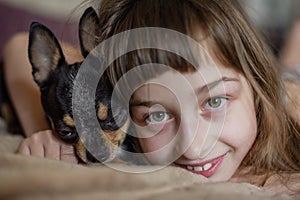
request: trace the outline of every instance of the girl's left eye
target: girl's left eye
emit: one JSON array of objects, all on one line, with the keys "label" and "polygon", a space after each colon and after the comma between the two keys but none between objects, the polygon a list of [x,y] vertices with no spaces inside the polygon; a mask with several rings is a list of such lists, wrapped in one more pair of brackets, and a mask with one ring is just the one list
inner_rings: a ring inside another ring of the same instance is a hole
[{"label": "girl's left eye", "polygon": [[205,103],[204,108],[207,110],[214,110],[222,108],[225,104],[228,99],[224,97],[214,97],[210,99]]},{"label": "girl's left eye", "polygon": [[170,119],[170,116],[165,112],[152,112],[154,113],[150,113],[146,119],[149,123],[160,123],[166,121]]}]

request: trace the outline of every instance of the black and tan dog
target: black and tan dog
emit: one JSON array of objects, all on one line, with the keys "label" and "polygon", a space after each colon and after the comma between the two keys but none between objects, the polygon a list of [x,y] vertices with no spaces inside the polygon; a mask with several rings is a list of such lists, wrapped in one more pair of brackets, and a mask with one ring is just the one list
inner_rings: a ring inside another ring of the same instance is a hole
[{"label": "black and tan dog", "polygon": [[[30,26],[29,46],[28,50],[29,54],[29,59],[32,65],[32,73],[35,81],[39,86],[41,93],[41,99],[43,107],[51,122],[58,136],[64,141],[75,146],[76,152],[79,158],[86,163],[97,162],[103,162],[111,160],[115,157],[118,149],[123,142],[126,136],[126,132],[129,126],[129,118],[126,110],[122,106],[118,107],[114,111],[115,117],[113,117],[111,109],[111,97],[113,89],[109,81],[107,76],[103,75],[98,84],[96,92],[95,103],[95,111],[97,115],[99,124],[103,130],[98,134],[102,141],[102,146],[97,148],[99,152],[97,158],[90,152],[86,150],[84,139],[80,138],[76,130],[72,112],[72,98],[73,82],[80,67],[82,62],[71,64],[67,63],[63,54],[60,44],[52,32],[48,28],[36,22]],[[96,38],[100,30],[100,25],[98,17],[94,9],[90,7],[85,11],[80,20],[79,27],[79,36],[82,55],[86,57],[93,48],[97,46]]]}]

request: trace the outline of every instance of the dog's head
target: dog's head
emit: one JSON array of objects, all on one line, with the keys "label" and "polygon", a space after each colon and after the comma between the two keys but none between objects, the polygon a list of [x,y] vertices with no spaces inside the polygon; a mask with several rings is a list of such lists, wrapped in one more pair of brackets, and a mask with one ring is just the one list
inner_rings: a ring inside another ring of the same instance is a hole
[{"label": "dog's head", "polygon": [[[30,26],[29,45],[28,52],[30,61],[32,65],[32,73],[35,81],[39,87],[41,92],[41,100],[43,107],[51,122],[57,135],[64,141],[75,146],[76,152],[81,160],[88,163],[93,162],[104,162],[114,158],[120,145],[124,141],[129,124],[129,120],[127,112],[124,108],[120,106],[114,110],[114,118],[111,108],[111,97],[113,89],[105,73],[101,78],[98,84],[95,100],[95,111],[102,130],[99,134],[103,145],[99,148],[101,152],[97,152],[102,156],[97,156],[97,160],[85,147],[85,143],[84,139],[80,138],[76,130],[75,124],[72,113],[72,98],[73,82],[82,62],[71,64],[67,63],[61,47],[58,41],[52,32],[46,27],[36,22]],[[81,50],[83,57],[87,57],[88,53],[97,46],[96,37],[100,32],[100,25],[98,17],[93,8],[88,8],[81,17],[79,25],[79,37]]]}]

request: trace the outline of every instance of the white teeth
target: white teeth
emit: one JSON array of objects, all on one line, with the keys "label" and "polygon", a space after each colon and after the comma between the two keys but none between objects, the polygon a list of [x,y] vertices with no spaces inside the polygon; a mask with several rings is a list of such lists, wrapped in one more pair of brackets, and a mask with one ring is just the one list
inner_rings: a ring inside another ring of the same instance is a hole
[{"label": "white teeth", "polygon": [[210,163],[208,163],[204,165],[203,168],[205,171],[211,168],[212,166],[212,164]]},{"label": "white teeth", "polygon": [[198,167],[194,167],[194,171],[203,171],[203,168],[200,166],[196,166]]},{"label": "white teeth", "polygon": [[206,171],[212,167],[212,164],[210,163],[205,164],[202,168],[202,166],[187,166],[188,171],[189,170],[193,170],[198,172],[205,171]]}]

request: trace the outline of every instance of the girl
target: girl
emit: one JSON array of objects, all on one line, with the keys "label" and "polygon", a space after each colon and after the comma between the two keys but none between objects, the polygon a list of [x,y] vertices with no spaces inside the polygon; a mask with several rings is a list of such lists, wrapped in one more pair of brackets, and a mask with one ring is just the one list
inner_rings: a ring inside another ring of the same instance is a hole
[{"label": "girl", "polygon": [[[300,145],[299,125],[288,115],[285,104],[284,87],[275,59],[250,24],[242,9],[238,0],[140,0],[102,0],[99,7],[99,16],[101,27],[101,34],[97,35],[98,42],[102,42],[114,35],[134,28],[149,27],[159,27],[178,32],[192,38],[200,44],[210,57],[200,51],[198,57],[188,44],[173,38],[171,43],[181,49],[193,52],[193,58],[200,67],[194,66],[190,62],[174,53],[156,49],[143,49],[132,51],[116,60],[110,67],[109,73],[112,83],[116,84],[124,75],[136,66],[147,65],[150,71],[140,73],[139,76],[143,82],[138,85],[134,85],[132,95],[123,90],[120,94],[126,98],[130,95],[130,111],[142,151],[151,164],[167,164],[171,161],[177,166],[194,173],[202,175],[213,181],[246,181],[266,188],[271,191],[291,193],[299,192],[299,178],[295,174],[300,171]],[[64,151],[53,150],[65,145],[58,141],[53,142],[56,146],[51,146],[49,142],[54,140],[49,131],[39,132],[28,138],[22,143],[19,149],[19,153],[53,157],[63,155]],[[148,38],[162,44],[169,35],[157,35]],[[169,67],[168,70],[152,67],[149,63],[158,63]],[[30,133],[44,129],[30,129]],[[137,43],[144,41],[137,38]]]},{"label": "girl", "polygon": [[[284,85],[280,77],[279,68],[273,56],[252,27],[238,1],[216,0],[145,0],[141,1],[123,0],[103,0],[100,6],[99,11],[102,30],[99,42],[103,41],[114,35],[130,29],[145,27],[160,27],[174,30],[189,36],[201,44],[210,55],[217,69],[210,69],[211,62],[201,60],[202,56],[194,58],[203,64],[197,69],[185,60],[174,54],[160,50],[150,49],[136,50],[116,60],[111,67],[110,74],[112,82],[116,84],[121,77],[135,67],[150,63],[161,63],[174,69],[161,71],[154,68],[139,74],[143,79],[145,83],[134,86],[134,91],[130,100],[130,110],[142,150],[152,164],[164,164],[176,157],[174,164],[194,173],[202,175],[213,181],[245,181],[264,186],[275,184],[275,174],[281,176],[284,183],[275,190],[300,192],[299,177],[293,180],[289,175],[300,171],[300,143],[299,125],[287,114],[284,92]],[[158,34],[149,39],[161,43],[165,42],[165,35]],[[181,48],[190,49],[188,45],[176,39],[170,41]],[[190,95],[191,89],[184,85],[189,85],[196,94],[195,98]],[[137,43],[146,43],[144,39],[138,38]],[[214,128],[218,129],[217,133],[212,133]],[[219,72],[219,76],[213,75]],[[150,154],[156,151],[160,153]],[[178,152],[182,153],[179,157]]]}]

